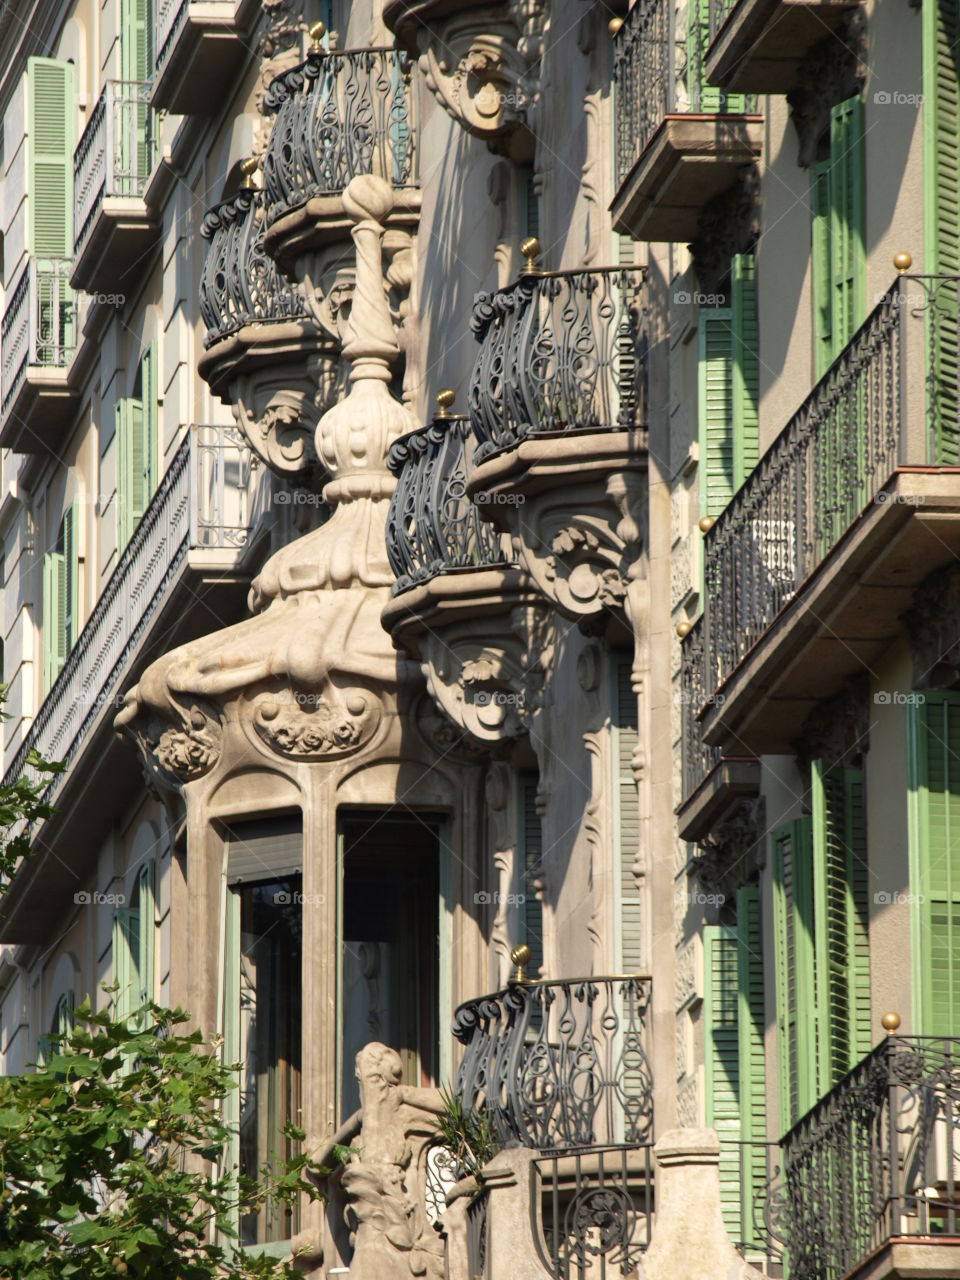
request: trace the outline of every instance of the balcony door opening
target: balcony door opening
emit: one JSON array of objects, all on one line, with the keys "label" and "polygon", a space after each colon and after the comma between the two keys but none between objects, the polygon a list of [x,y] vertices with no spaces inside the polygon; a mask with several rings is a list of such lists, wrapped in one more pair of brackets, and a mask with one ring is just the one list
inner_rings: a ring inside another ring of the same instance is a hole
[{"label": "balcony door opening", "polygon": [[356,1055],[364,1045],[377,1040],[396,1050],[402,1059],[404,1083],[425,1087],[439,1082],[440,926],[444,904],[441,898],[441,820],[434,817],[384,812],[341,814],[338,826],[338,850],[340,871],[339,1032],[340,1121],[344,1121],[361,1105],[355,1071]]}]

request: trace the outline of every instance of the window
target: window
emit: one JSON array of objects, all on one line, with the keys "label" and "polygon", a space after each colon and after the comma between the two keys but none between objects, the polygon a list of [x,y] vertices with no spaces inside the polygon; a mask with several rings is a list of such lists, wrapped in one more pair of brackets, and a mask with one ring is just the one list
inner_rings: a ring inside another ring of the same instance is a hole
[{"label": "window", "polygon": [[37,1065],[41,1066],[63,1047],[64,1040],[74,1029],[74,1017],[75,999],[73,990],[68,990],[59,997],[48,1033],[41,1036],[38,1044]]},{"label": "window", "polygon": [[864,188],[863,101],[858,95],[832,108],[829,135],[821,144],[822,157],[811,169],[812,244],[815,370],[818,380],[847,345],[865,318]]},{"label": "window", "polygon": [[755,266],[752,253],[732,258],[727,306],[701,309],[699,316],[699,429],[701,465],[705,473],[701,501],[701,514],[717,517],[756,465],[759,453],[758,402],[759,369]]},{"label": "window", "polygon": [[912,702],[908,707],[908,762],[911,796],[911,881],[914,886],[913,911],[915,990],[919,1006],[915,1019],[920,1034],[934,1036],[960,1036],[960,693],[925,692],[922,703]]},{"label": "window", "polygon": [[45,695],[50,691],[78,637],[79,627],[79,560],[77,542],[79,523],[77,507],[76,502],[64,514],[54,549],[46,554],[43,561],[42,638],[43,691]]},{"label": "window", "polygon": [[767,1178],[765,1141],[766,1129],[766,1088],[765,1081],[763,961],[758,887],[744,886],[738,891],[736,925],[709,925],[704,933],[705,991],[706,1124],[716,1129],[721,1140],[720,1175],[722,1209],[728,1233],[738,1245],[761,1245],[753,1218],[754,1199]]},{"label": "window", "polygon": [[116,406],[116,430],[118,455],[117,490],[118,553],[122,553],[142,518],[157,486],[158,472],[158,413],[156,344],[152,343],[144,352],[138,369],[133,396],[121,399]]},{"label": "window", "polygon": [[688,51],[688,78],[687,87],[690,109],[694,113],[741,113],[747,110],[747,100],[745,94],[729,94],[715,86],[708,84],[705,72],[705,60],[710,41],[709,0],[690,0],[687,47]]},{"label": "window", "polygon": [[[226,831],[227,861],[224,993],[224,1061],[242,1063],[239,1095],[230,1095],[225,1106],[225,1120],[238,1128],[233,1160],[242,1176],[255,1177],[263,1166],[273,1167],[295,1153],[283,1130],[286,1124],[301,1122],[302,926],[302,826],[299,816],[235,823]],[[243,1246],[270,1245],[290,1239],[299,1228],[298,1209],[269,1199],[259,1213],[248,1215],[237,1225]]]},{"label": "window", "polygon": [[154,33],[154,3],[150,0],[121,0],[121,55],[122,77],[125,81],[143,83],[152,79],[155,66]]},{"label": "window", "polygon": [[541,822],[536,806],[538,780],[536,774],[524,773],[519,778],[520,800],[520,839],[519,894],[523,896],[519,911],[519,942],[528,945],[531,955],[526,969],[530,977],[536,978],[541,975],[543,963],[543,914],[542,903],[538,897],[536,885],[542,874],[542,855],[543,851]]},{"label": "window", "polygon": [[644,949],[642,899],[635,871],[640,842],[639,813],[639,795],[633,771],[633,755],[639,740],[637,698],[632,685],[632,660],[618,657],[614,662],[613,681],[612,736],[615,858],[617,862],[619,880],[617,965],[619,972],[626,974],[640,973],[643,967]]},{"label": "window", "polygon": [[145,1021],[144,1007],[154,996],[155,906],[154,864],[150,862],[142,868],[136,880],[133,902],[130,907],[115,911],[113,931],[113,977],[119,988],[116,997],[116,1013],[118,1018],[137,1017]]}]

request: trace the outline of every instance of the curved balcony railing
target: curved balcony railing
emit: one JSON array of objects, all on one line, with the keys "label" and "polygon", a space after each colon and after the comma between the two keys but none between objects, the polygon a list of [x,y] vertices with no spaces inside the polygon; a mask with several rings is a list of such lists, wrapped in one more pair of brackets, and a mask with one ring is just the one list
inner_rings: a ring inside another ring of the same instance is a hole
[{"label": "curved balcony railing", "polygon": [[105,197],[142,197],[153,166],[156,149],[155,116],[149,104],[150,82],[108,81],[104,86],[74,153],[75,233],[75,253],[79,254]]},{"label": "curved balcony railing", "polygon": [[49,369],[68,367],[74,353],[76,338],[75,298],[69,284],[71,261],[63,258],[39,259],[30,257],[17,282],[3,315],[0,337],[0,417],[6,415],[30,367]]},{"label": "curved balcony railing", "polygon": [[470,325],[482,347],[471,378],[469,405],[474,432],[480,444],[478,459],[495,450],[509,447],[527,435],[583,429],[631,429],[646,422],[646,338],[644,326],[644,272],[637,268],[608,268],[597,270],[523,275],[516,283],[493,294],[479,294]]},{"label": "curved balcony railing", "polygon": [[579,1149],[604,1145],[640,1145],[651,1141],[653,1110],[649,1041],[651,978],[637,975],[511,984],[502,991],[463,1003],[454,1014],[453,1035],[466,1047],[454,1086],[466,1109],[483,1106],[504,1147],[526,1146],[544,1151]]},{"label": "curved balcony railing", "polygon": [[617,181],[620,185],[667,116],[680,113],[705,114],[739,113],[755,110],[755,99],[739,94],[730,95],[706,83],[704,65],[708,40],[707,25],[693,22],[689,34],[677,30],[677,6],[670,0],[637,0],[626,16],[614,42],[615,138]]},{"label": "curved balcony railing", "polygon": [[889,1037],[849,1073],[785,1135],[782,1141],[782,1185],[778,1221],[793,1280],[837,1280],[852,1273],[875,1250],[898,1236],[936,1238],[960,1237],[960,1040]]},{"label": "curved balcony railing", "polygon": [[472,440],[469,420],[462,417],[437,417],[430,425],[397,439],[389,451],[387,466],[399,480],[392,498],[387,521],[387,549],[389,561],[397,579],[393,587],[394,596],[449,570],[477,568],[508,563],[501,534],[488,522],[482,520],[478,509],[466,494],[466,451]]},{"label": "curved balcony railing", "polygon": [[389,47],[340,51],[311,53],[305,62],[274,79],[265,98],[264,110],[276,113],[263,165],[267,224],[315,196],[341,193],[355,176],[374,174],[399,189],[418,185],[418,147],[417,94],[412,62],[404,52]]},{"label": "curved balcony railing", "polygon": [[712,687],[709,693],[704,685],[707,665],[706,642],[706,628],[702,614],[692,625],[682,644],[681,653],[681,669],[682,787],[684,800],[690,797],[720,758],[720,748],[705,745],[700,734],[699,714],[707,699],[714,697]]},{"label": "curved balcony railing", "polygon": [[207,329],[204,345],[209,347],[248,324],[306,317],[306,308],[301,290],[285,278],[263,248],[264,215],[262,190],[245,189],[211,209],[204,217],[201,233],[208,245],[204,259],[199,292],[200,311]]}]

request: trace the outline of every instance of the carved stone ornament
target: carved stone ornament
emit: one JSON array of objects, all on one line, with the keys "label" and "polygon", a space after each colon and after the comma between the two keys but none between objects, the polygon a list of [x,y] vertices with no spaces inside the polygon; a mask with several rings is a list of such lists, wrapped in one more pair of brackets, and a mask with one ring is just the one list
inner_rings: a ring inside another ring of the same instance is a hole
[{"label": "carved stone ornament", "polygon": [[293,759],[310,759],[351,754],[371,740],[382,719],[382,703],[366,690],[348,690],[341,694],[329,689],[322,692],[284,690],[276,695],[266,694],[257,698],[252,707],[252,721],[259,736],[274,750]]},{"label": "carved stone ornament", "polygon": [[723,291],[726,279],[729,275],[731,258],[735,255],[751,252],[759,239],[760,231],[760,180],[758,167],[752,164],[742,170],[735,184],[705,208],[699,218],[699,236],[690,248],[701,292],[717,294]]},{"label": "carved stone ornament", "polygon": [[169,795],[170,786],[193,781],[212,769],[220,757],[222,746],[222,729],[217,715],[208,708],[193,702],[186,705],[176,697],[165,697],[165,717],[154,715],[138,727],[136,736],[144,758],[155,775],[155,784],[166,799]]},{"label": "carved stone ornament", "polygon": [[533,150],[529,126],[540,92],[539,76],[548,21],[545,0],[461,0],[455,5],[446,0],[389,0],[384,9],[384,22],[396,33],[398,43],[418,59],[428,87],[446,111],[471,133],[485,140],[494,152],[528,160]]},{"label": "carved stone ornament", "polygon": [[938,570],[921,584],[915,595],[913,608],[905,615],[904,620],[913,666],[913,688],[919,689],[953,688],[960,679],[960,570],[948,571]]},{"label": "carved stone ornament", "polygon": [[839,696],[817,706],[805,722],[798,745],[799,752],[808,759],[821,758],[829,765],[850,763],[853,758],[866,752],[869,747],[870,715],[871,706],[869,678],[865,675],[848,680]]},{"label": "carved stone ornament", "polygon": [[798,70],[799,87],[788,93],[787,99],[799,143],[798,162],[801,167],[807,168],[816,161],[820,140],[829,129],[831,108],[861,92],[866,81],[867,69],[865,57],[866,25],[862,9],[857,8],[844,18],[835,31],[811,49]]},{"label": "carved stone ornament", "polygon": [[715,895],[722,901],[733,899],[738,888],[746,882],[757,868],[764,865],[766,830],[764,797],[740,800],[730,815],[713,826],[710,833],[699,842],[700,856],[694,859],[691,869],[707,895]]}]

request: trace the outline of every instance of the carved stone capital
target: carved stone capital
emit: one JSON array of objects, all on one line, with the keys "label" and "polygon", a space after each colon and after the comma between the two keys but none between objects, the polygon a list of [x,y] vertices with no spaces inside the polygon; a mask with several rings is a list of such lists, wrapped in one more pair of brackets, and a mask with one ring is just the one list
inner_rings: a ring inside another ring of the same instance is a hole
[{"label": "carved stone capital", "polygon": [[849,680],[839,695],[817,706],[805,722],[799,744],[802,754],[809,759],[822,758],[830,765],[845,763],[869,749],[870,709],[869,678],[864,676]]},{"label": "carved stone capital", "polygon": [[195,780],[211,770],[219,759],[222,747],[222,729],[218,714],[197,702],[184,703],[168,695],[164,697],[166,717],[151,708],[149,714],[140,719],[141,706],[134,691],[126,696],[116,721],[117,727],[129,730],[142,754],[147,768],[156,775],[156,784],[161,794],[168,795],[172,787]]},{"label": "carved stone capital", "polygon": [[865,57],[866,25],[863,11],[857,8],[841,22],[836,31],[812,48],[803,60],[797,72],[798,86],[787,95],[792,121],[797,132],[799,146],[798,163],[805,168],[816,162],[819,142],[830,126],[830,113],[832,107],[861,92],[866,81],[867,69]]},{"label": "carved stone capital", "polygon": [[721,895],[726,899],[733,899],[738,888],[748,880],[753,871],[764,864],[766,831],[765,826],[765,803],[762,796],[750,799],[741,800],[729,815],[714,826],[709,834],[700,841],[701,852],[693,867],[698,880],[707,894]]},{"label": "carved stone capital", "polygon": [[950,688],[960,679],[960,571],[937,570],[922,583],[915,593],[913,606],[904,619],[913,666],[912,687],[919,689]]},{"label": "carved stone capital", "polygon": [[545,0],[462,0],[454,5],[448,0],[389,0],[384,9],[384,22],[396,33],[398,44],[417,57],[428,87],[446,111],[469,132],[485,140],[494,152],[527,159],[532,153],[531,120],[540,92],[540,68],[547,21]]},{"label": "carved stone capital", "polygon": [[700,216],[698,238],[691,246],[694,265],[702,293],[721,293],[729,273],[733,255],[751,252],[760,235],[760,184],[759,171],[756,166],[749,166],[742,171],[736,183],[704,209]]}]

